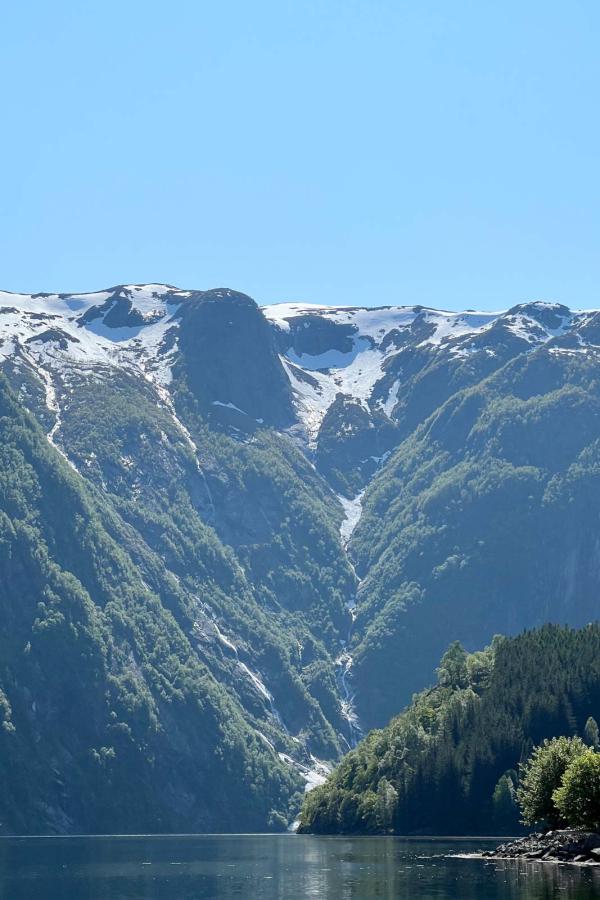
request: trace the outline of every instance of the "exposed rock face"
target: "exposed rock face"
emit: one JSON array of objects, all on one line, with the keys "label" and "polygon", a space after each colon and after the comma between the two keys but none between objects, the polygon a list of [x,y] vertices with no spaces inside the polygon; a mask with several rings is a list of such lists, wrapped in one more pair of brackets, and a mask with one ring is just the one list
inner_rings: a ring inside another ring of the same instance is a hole
[{"label": "exposed rock face", "polygon": [[69,343],[79,343],[78,339],[70,335],[58,328],[50,328],[42,332],[39,332],[26,340],[25,343],[28,344],[37,342],[46,343],[55,343],[59,349],[64,351],[68,350]]},{"label": "exposed rock face", "polygon": [[352,498],[367,484],[398,442],[398,428],[380,409],[373,409],[340,393],[325,415],[318,435],[316,451],[316,465],[332,486],[342,494]]},{"label": "exposed rock face", "polygon": [[117,289],[104,303],[90,308],[79,318],[79,324],[83,326],[99,319],[109,328],[119,328],[141,326],[147,324],[142,313],[134,307],[131,298]]},{"label": "exposed rock face", "polygon": [[335,351],[342,353],[351,352],[353,345],[353,337],[357,334],[358,328],[352,324],[341,324],[319,315],[305,314],[289,319],[289,331],[278,331],[277,336],[280,349],[285,353],[292,351],[297,355],[307,354],[313,356]]},{"label": "exposed rock face", "polygon": [[539,833],[535,833],[519,839],[502,844],[493,851],[484,851],[481,855],[487,858],[508,858],[568,863],[581,863],[591,865],[600,865],[600,834],[570,829]]},{"label": "exposed rock face", "polygon": [[255,428],[257,423],[285,427],[295,421],[290,384],[277,353],[273,334],[255,302],[245,295],[227,289],[195,293],[176,314],[181,321],[179,340],[181,358],[176,371],[185,373],[187,384],[199,404],[201,411],[236,427]]}]

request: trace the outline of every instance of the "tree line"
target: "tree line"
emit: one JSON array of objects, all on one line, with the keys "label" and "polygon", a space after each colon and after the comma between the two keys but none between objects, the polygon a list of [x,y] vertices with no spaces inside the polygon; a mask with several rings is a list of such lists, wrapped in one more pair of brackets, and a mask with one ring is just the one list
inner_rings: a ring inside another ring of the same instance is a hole
[{"label": "tree line", "polygon": [[551,624],[512,638],[495,638],[488,649],[470,654],[455,642],[440,661],[437,685],[416,695],[408,708],[382,729],[371,732],[358,747],[346,755],[325,784],[308,794],[301,815],[301,831],[323,833],[514,833],[521,828],[518,804],[519,769],[545,739],[579,737],[593,747],[596,742],[595,723],[600,716],[600,626],[595,624],[576,630]]}]

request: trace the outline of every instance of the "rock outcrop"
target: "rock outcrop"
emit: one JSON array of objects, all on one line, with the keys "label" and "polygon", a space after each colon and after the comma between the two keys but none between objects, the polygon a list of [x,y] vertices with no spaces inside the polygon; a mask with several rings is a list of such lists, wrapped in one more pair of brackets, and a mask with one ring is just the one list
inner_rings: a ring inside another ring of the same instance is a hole
[{"label": "rock outcrop", "polygon": [[600,834],[570,829],[533,834],[502,844],[494,850],[483,852],[482,856],[488,858],[509,858],[555,862],[600,865]]}]

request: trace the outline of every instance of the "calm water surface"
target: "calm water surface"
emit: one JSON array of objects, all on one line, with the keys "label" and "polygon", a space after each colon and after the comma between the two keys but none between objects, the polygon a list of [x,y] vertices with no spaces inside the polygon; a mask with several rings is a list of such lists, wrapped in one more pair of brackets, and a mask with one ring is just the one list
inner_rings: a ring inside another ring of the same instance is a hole
[{"label": "calm water surface", "polygon": [[552,898],[587,900],[600,898],[600,871],[572,866],[460,858],[451,854],[467,853],[486,846],[485,840],[473,842],[443,840],[409,841],[397,838],[336,838],[284,835],[266,836],[93,837],[85,838],[0,838],[0,900],[158,900],[218,900],[232,897],[247,900],[306,900],[310,898],[334,898],[338,900],[362,900],[366,898],[409,898],[413,900],[510,900],[548,900]]}]

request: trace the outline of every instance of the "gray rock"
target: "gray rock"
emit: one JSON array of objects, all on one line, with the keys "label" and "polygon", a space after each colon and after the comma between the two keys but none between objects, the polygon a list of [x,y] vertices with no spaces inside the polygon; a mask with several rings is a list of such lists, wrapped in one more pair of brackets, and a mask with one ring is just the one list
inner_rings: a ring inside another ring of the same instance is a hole
[{"label": "gray rock", "polygon": [[573,829],[565,829],[544,834],[534,834],[501,845],[494,851],[487,851],[485,856],[492,857],[519,858],[566,862],[588,862],[592,864],[600,864],[600,834],[580,831]]}]

